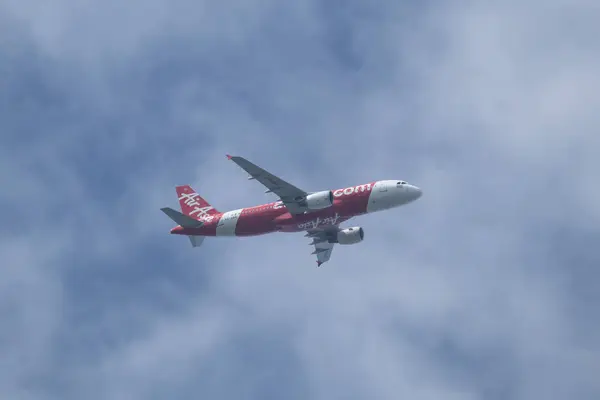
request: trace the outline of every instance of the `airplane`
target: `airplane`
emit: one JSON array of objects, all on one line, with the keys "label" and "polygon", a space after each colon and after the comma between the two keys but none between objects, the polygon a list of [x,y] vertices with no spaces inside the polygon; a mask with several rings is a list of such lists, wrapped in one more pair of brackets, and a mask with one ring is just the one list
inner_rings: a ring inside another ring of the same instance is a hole
[{"label": "airplane", "polygon": [[381,180],[338,189],[313,192],[307,192],[270,173],[242,157],[227,155],[227,158],[235,163],[249,174],[248,179],[258,181],[268,189],[264,193],[273,193],[280,197],[278,201],[260,205],[223,212],[218,211],[203,198],[189,185],[175,186],[182,213],[166,206],[160,209],[178,225],[170,230],[170,234],[183,235],[188,237],[193,247],[201,246],[206,237],[241,237],[262,235],[275,232],[307,232],[304,236],[313,240],[308,244],[315,246],[312,254],[316,255],[317,267],[330,260],[334,244],[351,245],[364,241],[364,229],[359,226],[341,228],[340,224],[354,217],[366,214],[390,209],[413,202],[422,196],[421,189],[402,180]]}]

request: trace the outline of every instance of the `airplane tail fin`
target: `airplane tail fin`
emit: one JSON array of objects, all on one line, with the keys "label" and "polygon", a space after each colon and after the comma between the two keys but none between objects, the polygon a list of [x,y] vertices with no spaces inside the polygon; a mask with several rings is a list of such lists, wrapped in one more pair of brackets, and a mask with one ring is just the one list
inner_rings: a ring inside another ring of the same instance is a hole
[{"label": "airplane tail fin", "polygon": [[[212,216],[221,213],[213,207],[204,199],[189,185],[176,186],[176,190],[182,213],[166,206],[160,209],[179,226],[171,230],[171,233],[177,233],[176,231],[182,228],[198,228],[203,226],[206,221],[212,220]],[[198,247],[202,245],[205,239],[205,236],[187,235],[192,247]]]},{"label": "airplane tail fin", "polygon": [[189,185],[183,185],[175,187],[182,211],[184,215],[198,219],[203,216],[219,214],[220,212],[212,206],[204,199]]}]

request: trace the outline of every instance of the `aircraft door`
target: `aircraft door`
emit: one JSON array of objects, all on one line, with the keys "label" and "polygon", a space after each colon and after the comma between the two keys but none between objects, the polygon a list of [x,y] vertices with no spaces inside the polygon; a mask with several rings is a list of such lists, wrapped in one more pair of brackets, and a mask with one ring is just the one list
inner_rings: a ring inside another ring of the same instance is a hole
[{"label": "aircraft door", "polygon": [[375,186],[369,198],[369,203],[367,208],[367,212],[371,212],[388,209],[390,206],[389,198],[390,192],[388,191],[387,182],[383,181],[380,181],[375,184]]}]

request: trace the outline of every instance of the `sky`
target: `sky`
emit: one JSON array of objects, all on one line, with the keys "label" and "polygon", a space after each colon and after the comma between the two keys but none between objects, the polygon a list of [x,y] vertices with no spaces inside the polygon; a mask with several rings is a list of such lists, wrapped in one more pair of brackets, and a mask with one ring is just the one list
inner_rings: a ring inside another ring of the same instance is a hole
[{"label": "sky", "polygon": [[[301,1],[248,0],[244,2],[191,0],[72,1],[0,0],[0,253],[2,261],[0,285],[0,392],[5,399],[163,399],[170,398],[494,400],[498,399],[600,399],[600,257],[599,117],[600,91],[600,5],[588,0],[466,1]],[[174,186],[189,183],[220,211],[277,200],[226,158],[226,153],[243,156],[305,190],[318,191],[382,179],[402,179],[423,188],[419,201],[387,212],[360,217],[345,224],[364,227],[366,240],[354,246],[337,246],[330,261],[318,269],[303,234],[276,234],[251,238],[212,238],[194,250],[185,238],[168,235],[173,223],[158,209],[178,206]]]}]

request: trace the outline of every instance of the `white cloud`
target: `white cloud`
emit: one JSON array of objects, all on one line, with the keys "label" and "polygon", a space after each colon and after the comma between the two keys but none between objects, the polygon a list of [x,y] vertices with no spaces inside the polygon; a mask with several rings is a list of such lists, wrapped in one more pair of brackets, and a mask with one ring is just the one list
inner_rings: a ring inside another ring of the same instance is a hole
[{"label": "white cloud", "polygon": [[[593,372],[599,368],[600,342],[579,340],[583,324],[568,310],[583,307],[569,282],[574,270],[554,263],[555,250],[532,231],[594,227],[600,215],[592,171],[596,169],[598,80],[593,3],[445,4],[422,10],[391,2],[346,14],[354,42],[345,44],[360,58],[360,68],[347,69],[322,44],[331,30],[315,3],[297,6],[260,2],[230,5],[153,2],[116,7],[116,2],[84,7],[62,2],[50,7],[5,1],[2,6],[53,62],[43,79],[75,86],[63,89],[70,100],[79,100],[82,112],[44,115],[40,120],[49,134],[28,148],[7,142],[18,151],[4,151],[2,176],[12,187],[1,198],[30,223],[37,221],[19,193],[43,193],[36,231],[4,229],[2,251],[10,266],[0,290],[11,325],[0,344],[9,361],[3,367],[2,387],[18,396],[31,380],[38,393],[57,391],[77,397],[160,398],[162,393],[196,393],[224,398],[262,393],[308,392],[314,398],[550,398],[594,398],[600,391]],[[207,240],[204,248],[192,251],[185,239],[167,236],[170,222],[157,211],[163,204],[175,204],[173,184],[192,183],[220,210],[265,201],[258,186],[225,160],[224,153],[238,153],[309,190],[380,178],[404,178],[424,188],[424,198],[405,208],[356,220],[368,233],[361,245],[336,248],[331,262],[317,271],[302,235],[280,235],[234,240]],[[111,293],[75,292],[69,272],[87,269],[82,277],[103,279]],[[89,168],[105,170],[105,188],[90,193]],[[57,336],[73,343],[59,348],[78,353],[77,363],[53,350]],[[255,358],[243,358],[253,334],[265,337]],[[264,376],[278,376],[293,368],[290,387],[280,388],[277,381],[265,383]],[[275,341],[295,355],[277,361]],[[164,270],[188,271],[187,282],[179,274],[165,279]],[[116,284],[120,268],[123,281],[134,282],[126,292]],[[98,312],[96,318],[76,319],[75,313]],[[157,306],[160,302],[177,304],[177,311]],[[7,114],[5,131],[18,122]],[[79,355],[76,344],[90,343]]]}]

